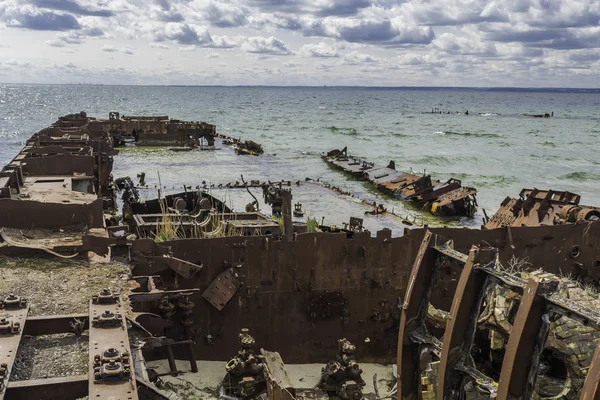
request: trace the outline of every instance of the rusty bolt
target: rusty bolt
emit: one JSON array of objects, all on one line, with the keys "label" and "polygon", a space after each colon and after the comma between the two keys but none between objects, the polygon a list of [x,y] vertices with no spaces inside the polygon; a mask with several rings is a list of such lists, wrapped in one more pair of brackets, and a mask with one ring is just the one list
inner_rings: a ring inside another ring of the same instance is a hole
[{"label": "rusty bolt", "polygon": [[112,360],[110,361],[109,361],[105,367],[106,369],[111,370],[118,370],[119,368],[119,366],[116,361]]},{"label": "rusty bolt", "polygon": [[119,356],[119,352],[117,349],[113,348],[108,348],[103,354],[104,357],[107,358],[114,358]]}]

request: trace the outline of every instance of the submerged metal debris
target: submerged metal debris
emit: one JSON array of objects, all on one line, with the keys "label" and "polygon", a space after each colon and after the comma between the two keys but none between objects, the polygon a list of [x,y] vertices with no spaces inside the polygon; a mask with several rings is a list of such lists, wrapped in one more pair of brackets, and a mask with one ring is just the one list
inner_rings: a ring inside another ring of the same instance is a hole
[{"label": "submerged metal debris", "polygon": [[420,176],[410,173],[402,172],[395,170],[395,163],[392,161],[385,167],[348,155],[346,146],[341,150],[333,150],[322,154],[322,158],[330,165],[351,175],[367,181],[374,185],[379,190],[391,194],[397,197],[415,202],[421,206],[424,211],[434,214],[474,216],[477,204],[475,196],[477,192],[475,188],[463,187],[461,181],[453,178],[446,182],[432,181],[431,176],[426,174]]}]

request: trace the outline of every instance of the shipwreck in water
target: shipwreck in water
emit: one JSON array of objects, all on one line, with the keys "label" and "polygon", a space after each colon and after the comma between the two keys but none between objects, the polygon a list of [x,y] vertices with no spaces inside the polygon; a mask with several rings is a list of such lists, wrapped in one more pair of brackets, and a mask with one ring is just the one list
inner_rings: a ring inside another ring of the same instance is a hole
[{"label": "shipwreck in water", "polygon": [[[281,215],[277,220],[256,211],[236,212],[198,185],[197,189],[141,200],[131,179],[112,180],[115,137],[111,131],[78,129],[93,122],[80,114],[35,134],[0,174],[0,399],[170,399],[191,397],[165,381],[175,375],[182,382],[211,372],[202,362],[221,362],[219,382],[205,389],[220,398],[319,399],[395,398],[400,399],[596,399],[600,380],[600,323],[598,291],[600,276],[600,225],[597,208],[579,206],[579,196],[567,192],[524,190],[519,199],[506,199],[484,229],[444,228],[406,229],[404,236],[394,237],[385,229],[370,235],[355,218],[346,230],[317,231],[292,221],[293,207],[290,185],[267,185],[254,181],[239,187],[262,187],[265,200]],[[390,190],[442,210],[459,211],[474,203],[474,190],[396,171],[393,165],[383,169],[340,153],[328,153],[327,160]],[[47,335],[66,335],[83,346],[49,357],[48,369],[62,361],[52,358],[76,355],[80,369],[31,379],[30,359],[47,347]],[[387,389],[366,373],[369,362],[397,366],[396,378]],[[298,363],[319,365],[303,371],[299,380],[292,377],[289,368]],[[76,286],[64,284],[79,274],[85,274]],[[155,367],[165,359],[166,371]]]},{"label": "shipwreck in water", "polygon": [[82,112],[63,116],[49,127],[40,131],[37,135],[42,141],[49,137],[54,141],[67,140],[75,135],[86,135],[93,138],[108,136],[113,147],[123,146],[127,144],[135,144],[141,146],[177,146],[170,149],[174,151],[188,151],[193,149],[208,150],[215,150],[215,139],[220,138],[224,144],[232,145],[239,154],[245,154],[258,155],[263,153],[262,146],[254,141],[230,137],[223,134],[217,133],[215,125],[199,121],[186,121],[170,118],[166,115],[160,116],[128,116],[122,115],[118,112],[109,112],[109,119],[89,117],[86,112]]},{"label": "shipwreck in water", "polygon": [[359,158],[348,155],[347,146],[341,150],[336,149],[322,154],[322,158],[330,165],[351,175],[369,182],[381,191],[416,203],[429,213],[450,216],[474,216],[477,204],[476,197],[477,190],[470,187],[463,187],[460,180],[452,178],[445,182],[434,180],[428,174],[418,175],[396,170],[395,162],[391,161],[387,166],[378,165]]}]

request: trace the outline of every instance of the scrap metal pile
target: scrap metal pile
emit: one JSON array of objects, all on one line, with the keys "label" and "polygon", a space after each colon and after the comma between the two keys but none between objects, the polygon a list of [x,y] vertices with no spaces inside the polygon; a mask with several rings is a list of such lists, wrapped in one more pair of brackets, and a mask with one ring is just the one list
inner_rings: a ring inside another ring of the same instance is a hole
[{"label": "scrap metal pile", "polygon": [[549,190],[523,189],[520,193],[518,198],[507,197],[501,204],[499,210],[490,218],[485,219],[484,229],[491,229],[509,226],[529,226],[552,225],[600,220],[600,208],[596,207],[580,205],[580,196],[572,193]]},{"label": "scrap metal pile", "polygon": [[[301,205],[292,206],[291,182],[271,184],[254,181],[234,187],[262,187],[265,199],[281,217],[281,224],[255,210],[238,214],[200,187],[142,202],[132,179],[112,180],[114,146],[134,124],[139,141],[153,135],[152,127],[187,126],[166,118],[121,117],[115,114],[103,122],[79,113],[65,117],[28,140],[22,150],[0,173],[0,399],[153,399],[176,398],[175,389],[164,382],[166,374],[186,378],[205,374],[196,360],[221,361],[230,358],[221,387],[223,398],[320,399],[390,398],[407,399],[578,399],[600,398],[600,352],[596,349],[600,333],[600,231],[599,208],[579,206],[579,196],[568,192],[524,190],[518,199],[506,199],[482,229],[446,228],[413,229],[396,238],[386,228],[371,235],[357,217],[344,229],[307,232],[306,225],[292,223],[292,213],[303,212]],[[438,212],[465,215],[473,212],[475,191],[452,180],[446,183],[396,171],[393,164],[382,169],[338,151],[324,155],[328,162]],[[88,339],[87,354],[82,354],[88,372],[23,380],[15,371],[27,337],[69,333]],[[99,278],[81,280],[78,288],[68,288],[58,276],[66,266],[52,267],[51,259],[73,262],[70,270],[110,276],[117,261],[127,263],[105,290],[96,290]],[[366,363],[398,364],[398,383],[384,396],[367,391]],[[52,314],[36,312],[55,294],[80,292],[84,313],[66,308]],[[291,363],[317,363],[317,380],[310,388],[290,379],[282,360]],[[116,208],[119,190],[124,205],[122,221]],[[28,284],[34,275],[44,277],[41,287]],[[151,364],[161,359],[169,363],[166,371]],[[185,372],[176,360],[186,360]]]}]

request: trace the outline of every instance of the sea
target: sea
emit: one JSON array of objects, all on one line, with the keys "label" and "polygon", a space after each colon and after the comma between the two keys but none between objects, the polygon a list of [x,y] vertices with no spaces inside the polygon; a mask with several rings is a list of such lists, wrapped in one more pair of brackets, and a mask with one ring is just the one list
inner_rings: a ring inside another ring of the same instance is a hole
[{"label": "sea", "polygon": [[[600,92],[580,90],[467,89],[459,88],[253,87],[205,87],[0,84],[0,166],[10,162],[31,135],[54,122],[61,115],[86,111],[89,117],[106,118],[111,110],[126,115],[165,115],[177,119],[209,122],[216,125],[219,133],[259,142],[266,152],[258,157],[237,155],[227,145],[213,151],[174,152],[164,148],[126,146],[114,159],[114,178],[129,176],[136,182],[138,173],[145,172],[148,188],[139,190],[143,198],[156,198],[159,186],[166,193],[183,191],[185,186],[195,188],[206,183],[212,193],[240,211],[253,200],[246,190],[222,188],[226,183],[244,180],[292,181],[293,203],[301,203],[306,217],[315,218],[320,223],[342,227],[351,217],[363,218],[365,227],[373,233],[382,228],[392,229],[395,235],[401,235],[404,229],[423,225],[480,227],[484,210],[491,216],[507,196],[516,197],[522,188],[564,190],[581,195],[583,204],[600,205]],[[347,146],[350,154],[384,165],[393,159],[398,170],[427,173],[440,180],[455,178],[478,190],[478,214],[473,218],[439,218],[425,213],[412,204],[378,193],[369,185],[331,169],[320,157],[320,153]],[[398,216],[365,214],[373,202],[383,205]],[[271,211],[262,201],[262,191],[251,191],[259,201],[263,212]],[[334,185],[350,195],[343,195],[329,189],[325,185]],[[548,113],[550,118],[524,116]]]}]

